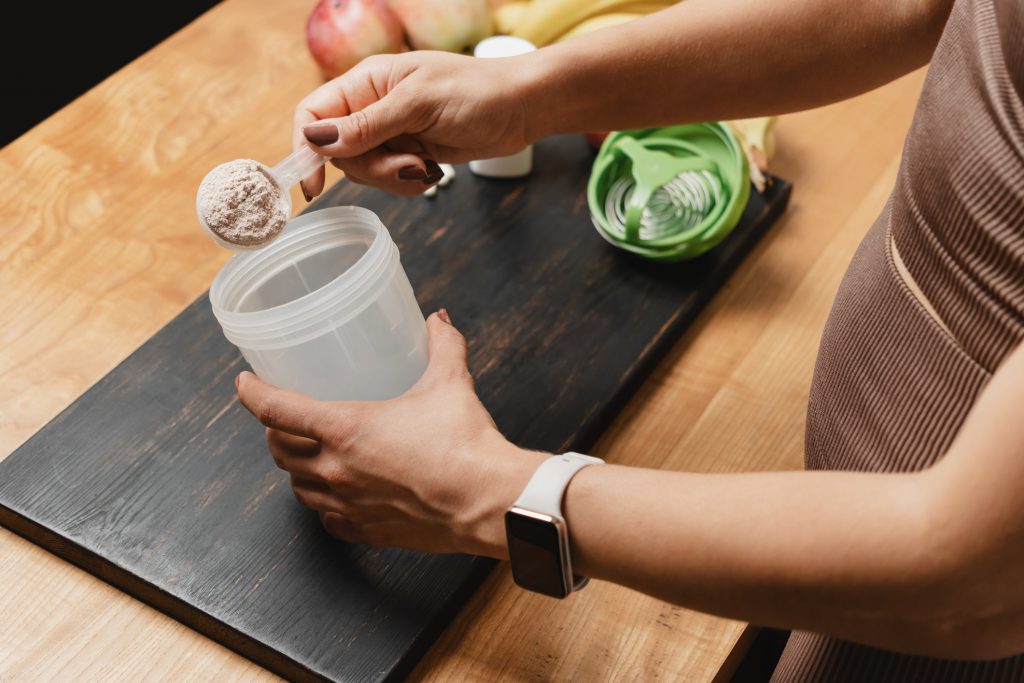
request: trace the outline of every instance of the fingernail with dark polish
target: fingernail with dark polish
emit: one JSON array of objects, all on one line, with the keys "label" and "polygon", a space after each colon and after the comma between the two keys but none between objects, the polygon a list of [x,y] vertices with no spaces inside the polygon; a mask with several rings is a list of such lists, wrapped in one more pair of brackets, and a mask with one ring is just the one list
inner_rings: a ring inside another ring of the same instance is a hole
[{"label": "fingernail with dark polish", "polygon": [[440,181],[443,177],[444,173],[440,166],[432,160],[425,160],[426,172],[426,176],[423,180],[423,184],[431,185]]},{"label": "fingernail with dark polish", "polygon": [[438,317],[444,322],[448,324],[452,324],[450,316],[446,308],[442,308],[438,310]]},{"label": "fingernail with dark polish", "polygon": [[337,126],[332,123],[319,123],[309,125],[303,128],[303,132],[307,140],[311,143],[317,146],[322,146],[331,144],[335,142],[339,139],[339,134]]},{"label": "fingernail with dark polish", "polygon": [[309,203],[312,199],[311,195],[307,191],[304,182],[300,181],[300,189],[303,195],[306,202]]},{"label": "fingernail with dark polish", "polygon": [[424,181],[427,177],[427,172],[418,166],[408,166],[400,169],[397,175],[400,180],[417,180]]}]

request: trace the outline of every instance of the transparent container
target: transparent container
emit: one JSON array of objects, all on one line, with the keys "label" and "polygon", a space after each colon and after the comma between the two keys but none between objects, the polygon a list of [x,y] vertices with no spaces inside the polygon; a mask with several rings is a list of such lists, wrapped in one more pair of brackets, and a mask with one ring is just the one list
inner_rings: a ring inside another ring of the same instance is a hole
[{"label": "transparent container", "polygon": [[260,250],[236,253],[218,273],[210,290],[211,305],[227,339],[236,345],[259,377],[270,383],[325,400],[373,400],[397,397],[417,381],[427,366],[426,324],[400,260],[398,249],[376,214],[358,207],[335,207],[308,213],[293,219],[274,242]]}]

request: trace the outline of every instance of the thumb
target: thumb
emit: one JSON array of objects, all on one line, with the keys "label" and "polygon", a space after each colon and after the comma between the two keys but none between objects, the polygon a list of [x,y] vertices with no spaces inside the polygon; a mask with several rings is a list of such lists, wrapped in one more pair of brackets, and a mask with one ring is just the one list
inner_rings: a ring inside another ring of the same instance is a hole
[{"label": "thumb", "polygon": [[464,337],[452,324],[448,313],[444,308],[427,318],[428,344],[428,366],[421,381],[431,382],[455,379],[471,379],[467,363],[467,343]]},{"label": "thumb", "polygon": [[337,418],[332,407],[337,405],[322,402],[299,393],[279,388],[264,382],[251,372],[242,372],[236,379],[236,386],[239,398],[244,407],[251,413],[266,427],[317,440],[322,440],[324,434],[330,426],[331,420]]},{"label": "thumb", "polygon": [[382,145],[387,141],[407,133],[413,133],[418,131],[408,130],[415,119],[416,104],[396,92],[392,92],[362,109],[345,116],[321,120],[304,128],[303,132],[311,144],[318,147],[321,154],[334,158],[349,158],[358,156]]}]

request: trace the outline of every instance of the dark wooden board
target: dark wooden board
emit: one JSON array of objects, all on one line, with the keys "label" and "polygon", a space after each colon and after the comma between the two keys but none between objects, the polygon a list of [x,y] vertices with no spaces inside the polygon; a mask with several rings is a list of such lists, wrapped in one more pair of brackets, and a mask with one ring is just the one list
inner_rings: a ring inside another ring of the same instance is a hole
[{"label": "dark wooden board", "polygon": [[[328,538],[314,516],[292,500],[286,477],[267,456],[262,428],[235,402],[233,378],[244,366],[239,353],[223,338],[204,295],[0,465],[0,523],[281,675],[294,680],[375,680],[402,677],[414,664],[494,564],[492,560],[456,555],[430,556],[399,550],[353,546]],[[592,155],[579,135],[546,141],[535,147],[535,171],[526,181],[478,179],[465,170],[434,199],[398,199],[344,182],[334,186],[314,207],[356,203],[376,211],[391,231],[424,311],[446,306],[470,342],[470,360],[480,395],[504,433],[523,446],[552,450],[588,449],[650,370],[785,207],[791,187],[779,180],[765,197],[754,194],[740,226],[718,249],[694,262],[663,266],[636,259],[605,244],[591,226],[583,193]]]}]

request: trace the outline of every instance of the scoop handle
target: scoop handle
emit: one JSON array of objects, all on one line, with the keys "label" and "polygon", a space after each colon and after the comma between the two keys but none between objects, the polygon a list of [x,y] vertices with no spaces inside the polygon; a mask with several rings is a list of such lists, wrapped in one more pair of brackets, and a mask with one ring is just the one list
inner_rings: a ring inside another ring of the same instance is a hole
[{"label": "scoop handle", "polygon": [[303,145],[270,169],[275,178],[281,186],[287,190],[304,178],[318,170],[325,162],[325,158],[306,145]]}]

